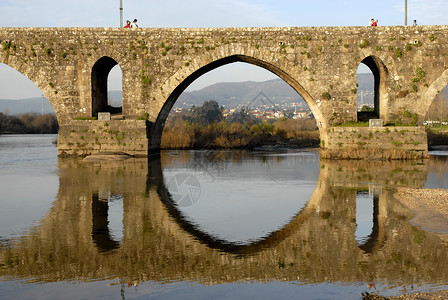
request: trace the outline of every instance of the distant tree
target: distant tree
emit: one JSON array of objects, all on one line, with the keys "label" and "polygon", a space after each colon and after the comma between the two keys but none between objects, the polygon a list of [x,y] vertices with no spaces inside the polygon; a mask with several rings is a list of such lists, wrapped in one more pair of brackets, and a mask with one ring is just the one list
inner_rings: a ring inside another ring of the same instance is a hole
[{"label": "distant tree", "polygon": [[373,112],[374,110],[374,109],[366,105],[364,105],[363,107],[362,105],[361,112]]},{"label": "distant tree", "polygon": [[294,114],[294,109],[290,108],[284,111],[284,116],[289,119],[289,118],[293,118]]},{"label": "distant tree", "polygon": [[31,123],[34,133],[46,134],[57,133],[58,129],[58,123],[56,118],[55,115],[48,113],[50,114],[38,115]]},{"label": "distant tree", "polygon": [[249,111],[250,111],[249,107],[245,106],[243,106],[240,110],[236,111],[229,116],[229,122],[232,123],[237,123],[244,124],[248,122],[252,122],[253,120],[252,116],[250,116]]},{"label": "distant tree", "polygon": [[202,125],[208,125],[208,124],[220,122],[223,118],[222,110],[219,106],[216,101],[212,100],[208,101],[207,101],[201,106],[192,108],[192,112],[191,121],[194,123],[198,123]]},{"label": "distant tree", "polygon": [[52,114],[48,114],[42,115],[35,113],[24,114],[19,116],[11,116],[0,113],[0,133],[15,133],[20,134],[29,133],[33,134],[34,133],[57,133],[58,129],[58,125],[57,121],[56,116]]},{"label": "distant tree", "polygon": [[14,116],[7,115],[2,113],[0,113],[0,132],[3,133],[27,133],[27,129],[23,122],[18,118]]}]

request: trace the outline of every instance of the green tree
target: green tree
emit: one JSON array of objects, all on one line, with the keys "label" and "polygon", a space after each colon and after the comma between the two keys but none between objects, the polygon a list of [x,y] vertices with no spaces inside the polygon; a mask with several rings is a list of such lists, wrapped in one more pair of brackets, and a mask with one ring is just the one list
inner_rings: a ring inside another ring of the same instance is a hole
[{"label": "green tree", "polygon": [[213,100],[204,102],[202,106],[192,108],[192,113],[191,122],[200,124],[205,126],[206,125],[219,122],[223,120],[223,116],[222,111],[217,102]]},{"label": "green tree", "polygon": [[236,111],[229,116],[229,122],[234,123],[238,123],[243,124],[248,123],[246,122],[252,123],[253,119],[249,114],[249,107],[245,106],[243,106],[240,110]]}]

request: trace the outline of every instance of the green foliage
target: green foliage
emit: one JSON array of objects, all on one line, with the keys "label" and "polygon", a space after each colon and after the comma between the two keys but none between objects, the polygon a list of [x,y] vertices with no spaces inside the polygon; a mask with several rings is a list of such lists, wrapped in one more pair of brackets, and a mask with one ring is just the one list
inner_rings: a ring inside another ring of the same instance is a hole
[{"label": "green foliage", "polygon": [[0,112],[0,133],[6,133],[29,134],[53,134],[58,132],[58,123],[55,114],[45,114],[31,113],[23,114],[18,116],[14,116],[6,115]]},{"label": "green foliage", "polygon": [[350,121],[348,122],[336,125],[334,126],[339,127],[367,127],[369,126],[369,122],[368,122]]},{"label": "green foliage", "polygon": [[97,120],[97,116],[92,117],[82,116],[80,116],[78,117],[73,118],[76,120]]},{"label": "green foliage", "polygon": [[4,49],[5,51],[11,48],[12,43],[9,41],[4,41],[2,44],[3,51]]},{"label": "green foliage", "polygon": [[434,42],[436,40],[436,36],[435,38],[434,34],[432,34],[429,36],[429,40],[432,42]]},{"label": "green foliage", "polygon": [[255,134],[272,134],[274,130],[274,125],[266,122],[264,122],[257,124],[253,125],[250,127],[250,131]]},{"label": "green foliage", "polygon": [[191,120],[193,123],[197,123],[203,125],[205,125],[216,122],[220,122],[223,118],[222,110],[221,109],[215,100],[209,100],[211,101],[207,101],[201,106],[192,108],[192,116]]},{"label": "green foliage", "polygon": [[359,45],[359,48],[362,48],[360,49],[368,47],[370,44],[368,40],[367,39],[363,39]]},{"label": "green foliage", "polygon": [[139,40],[137,41],[139,45],[142,50],[146,50],[148,49],[146,41],[142,40]]},{"label": "green foliage", "polygon": [[315,120],[310,120],[282,119],[276,122],[265,121],[264,123],[257,123],[256,119],[241,123],[231,122],[224,120],[204,125],[188,121],[188,113],[177,115],[167,119],[162,138],[161,147],[165,149],[170,148],[208,148],[212,147],[223,148],[249,148],[264,145],[274,145],[280,143],[285,143],[298,145],[317,146],[319,142],[319,134]]},{"label": "green foliage", "polygon": [[416,69],[416,73],[417,75],[414,79],[413,77],[413,82],[418,82],[422,80],[426,77],[426,73],[422,68],[418,67]]},{"label": "green foliage", "polygon": [[403,52],[401,48],[397,47],[394,52],[394,53],[397,58],[401,58],[403,56]]},{"label": "green foliage", "polygon": [[146,70],[142,70],[141,73],[142,73],[141,76],[141,81],[143,85],[143,86],[147,87],[151,84],[151,80],[146,74]]},{"label": "green foliage", "polygon": [[137,120],[148,120],[149,116],[149,113],[145,112],[145,113],[138,117],[137,116]]},{"label": "green foliage", "polygon": [[361,108],[361,112],[373,112],[374,110],[375,109],[366,105],[365,105]]},{"label": "green foliage", "polygon": [[395,146],[397,147],[401,147],[403,143],[395,140],[394,139],[391,143]]},{"label": "green foliage", "polygon": [[330,96],[329,92],[323,92],[321,95],[322,98],[327,100],[331,99],[331,94]]},{"label": "green foliage", "polygon": [[232,122],[242,124],[253,121],[253,119],[249,114],[249,107],[245,106],[243,106],[240,110],[236,111],[231,115],[229,119],[231,123]]}]

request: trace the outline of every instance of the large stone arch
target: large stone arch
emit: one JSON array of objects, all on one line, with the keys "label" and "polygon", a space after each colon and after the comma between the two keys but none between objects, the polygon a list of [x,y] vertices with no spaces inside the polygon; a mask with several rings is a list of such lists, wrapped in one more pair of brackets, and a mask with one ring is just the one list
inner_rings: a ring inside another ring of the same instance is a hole
[{"label": "large stone arch", "polygon": [[[388,116],[388,102],[387,87],[386,83],[388,75],[388,70],[386,66],[383,62],[379,57],[373,55],[369,55],[363,59],[360,63],[365,64],[371,71],[374,77],[374,111],[371,113],[363,117],[366,119],[380,118],[387,122]],[[358,115],[358,120],[363,118],[359,113]]]},{"label": "large stone arch", "polygon": [[[180,69],[163,84],[161,91],[170,91],[169,94],[159,95],[163,100],[162,104],[156,108],[152,108],[153,112],[158,112],[154,125],[151,131],[150,149],[159,149],[163,129],[165,122],[175,102],[185,89],[195,80],[201,76],[212,70],[230,63],[239,62],[243,62],[255,65],[263,68],[275,74],[291,86],[305,101],[314,115],[320,131],[321,138],[326,138],[326,128],[328,127],[327,120],[320,109],[320,103],[316,102],[312,97],[299,82],[281,68],[271,63],[267,60],[263,60],[254,56],[250,56],[242,54],[235,54],[231,55],[209,55],[206,60],[203,57],[188,63],[188,66]],[[233,53],[223,51],[219,54]],[[294,65],[289,67],[296,68]],[[276,60],[271,57],[271,60]]]},{"label": "large stone arch", "polygon": [[59,124],[61,123],[61,119],[63,115],[67,112],[61,109],[60,105],[56,105],[59,100],[56,95],[53,91],[50,84],[43,73],[41,69],[30,68],[26,68],[24,64],[18,61],[17,56],[10,56],[9,59],[0,62],[4,64],[18,72],[27,78],[37,86],[49,101],[54,111]]}]

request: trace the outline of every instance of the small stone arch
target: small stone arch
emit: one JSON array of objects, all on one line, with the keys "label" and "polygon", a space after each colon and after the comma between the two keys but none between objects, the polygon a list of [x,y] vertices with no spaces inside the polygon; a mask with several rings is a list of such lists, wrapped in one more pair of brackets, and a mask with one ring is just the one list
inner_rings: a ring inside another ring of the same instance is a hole
[{"label": "small stone arch", "polygon": [[108,112],[112,115],[122,114],[122,107],[111,107],[108,103],[108,76],[113,67],[118,65],[117,61],[112,58],[108,56],[104,56],[99,59],[95,63],[92,68],[91,77],[91,92],[92,102],[91,107],[92,117],[97,115],[100,112]]},{"label": "small stone arch", "polygon": [[201,76],[212,70],[227,64],[237,62],[243,62],[255,65],[263,68],[275,74],[291,86],[305,101],[314,115],[318,125],[321,137],[326,136],[327,121],[324,117],[318,105],[307,91],[290,75],[278,67],[270,63],[255,57],[239,54],[235,54],[216,59],[202,66],[196,61],[189,64],[193,66],[187,73],[182,69],[167,80],[161,90],[171,90],[167,87],[175,86],[171,93],[167,97],[161,108],[151,132],[150,149],[158,149],[160,145],[163,128],[166,120],[176,100],[187,87],[194,81]]},{"label": "small stone arch", "polygon": [[364,121],[370,119],[375,119],[380,118],[387,122],[387,112],[387,91],[386,82],[388,71],[384,63],[378,57],[370,55],[366,57],[360,62],[366,65],[371,71],[374,77],[374,111],[366,113],[362,113],[358,112],[358,121]]}]

